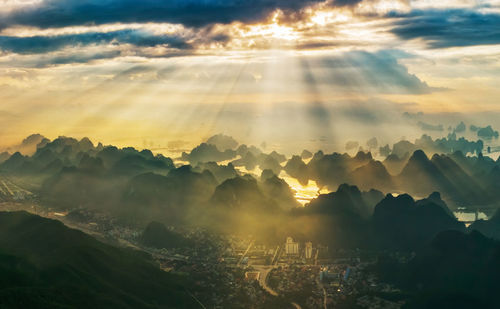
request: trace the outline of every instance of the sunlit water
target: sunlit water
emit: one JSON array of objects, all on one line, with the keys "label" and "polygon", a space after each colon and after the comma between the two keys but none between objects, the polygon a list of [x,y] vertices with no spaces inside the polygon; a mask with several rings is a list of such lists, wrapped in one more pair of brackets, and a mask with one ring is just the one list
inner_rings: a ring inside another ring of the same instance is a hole
[{"label": "sunlit water", "polygon": [[[321,194],[326,194],[330,192],[325,188],[320,188],[315,181],[309,180],[308,184],[306,185],[301,184],[298,180],[288,175],[285,171],[281,171],[279,177],[286,181],[287,183],[294,192],[295,199],[303,206],[304,206],[312,200],[316,198]],[[459,222],[473,222],[476,218],[475,212],[457,211],[453,213]],[[234,167],[242,174],[249,174],[258,179],[261,177],[262,171],[258,166],[252,170],[247,170],[244,166]],[[189,162],[180,160],[178,158],[174,161],[177,166],[189,164]],[[478,219],[488,220],[488,216],[483,212],[478,212]],[[235,159],[233,159],[217,163],[221,165],[226,165]],[[390,193],[395,197],[406,192],[395,192]],[[490,153],[491,157],[497,157],[500,152]],[[426,197],[412,196],[417,200],[422,199]]]},{"label": "sunlit water", "polygon": [[[457,211],[458,212],[454,212],[455,217],[459,220],[457,221],[466,222],[470,222],[475,221],[476,217],[476,213],[475,212],[471,212]],[[488,220],[488,219],[487,215],[483,212],[478,212],[478,219],[481,219]]]},{"label": "sunlit water", "polygon": [[[281,171],[279,177],[286,181],[286,182],[294,192],[295,199],[303,206],[310,202],[321,194],[330,193],[326,188],[320,188],[315,181],[309,180],[308,185],[302,185],[298,180],[294,178],[289,176],[285,171]],[[246,170],[244,167],[238,167],[239,172],[251,174],[256,177],[260,177],[262,170],[257,167],[251,171]]]},{"label": "sunlit water", "polygon": [[315,181],[309,181],[307,185],[302,185],[298,180],[287,175],[286,173],[282,172],[280,177],[284,179],[295,193],[295,197],[298,202],[303,205],[307,204],[313,199],[319,196],[319,194],[324,194],[330,192],[325,188],[319,188]]}]

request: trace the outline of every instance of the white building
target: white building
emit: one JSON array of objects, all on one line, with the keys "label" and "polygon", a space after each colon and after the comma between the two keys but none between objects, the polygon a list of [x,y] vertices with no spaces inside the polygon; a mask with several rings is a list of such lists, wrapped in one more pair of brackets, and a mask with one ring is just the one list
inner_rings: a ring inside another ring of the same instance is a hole
[{"label": "white building", "polygon": [[312,242],[306,242],[305,245],[305,258],[307,259],[311,259],[313,255],[313,249]]},{"label": "white building", "polygon": [[285,251],[287,255],[298,255],[299,253],[299,244],[296,242],[294,242],[292,237],[287,237],[285,245]]}]

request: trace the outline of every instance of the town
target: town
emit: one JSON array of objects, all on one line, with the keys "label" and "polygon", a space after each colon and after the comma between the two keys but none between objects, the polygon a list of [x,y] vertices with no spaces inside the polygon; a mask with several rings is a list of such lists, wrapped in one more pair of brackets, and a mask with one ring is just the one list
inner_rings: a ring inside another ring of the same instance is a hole
[{"label": "town", "polygon": [[245,308],[249,303],[264,306],[271,304],[287,305],[293,308],[336,308],[356,306],[360,308],[399,308],[405,303],[396,296],[393,302],[376,295],[398,295],[399,291],[389,285],[380,283],[369,269],[377,261],[377,253],[358,250],[347,250],[330,251],[328,247],[308,241],[300,242],[289,236],[281,244],[271,245],[256,241],[252,236],[218,235],[199,228],[191,230],[169,227],[194,242],[194,246],[179,248],[154,248],[146,246],[139,241],[143,230],[122,224],[112,217],[102,212],[81,209],[70,212],[60,212],[39,206],[34,195],[6,179],[1,182],[5,192],[0,203],[0,210],[7,211],[23,210],[62,222],[69,227],[80,230],[100,240],[114,245],[132,248],[148,252],[164,271],[188,275],[198,289],[190,292],[203,307],[224,308]]}]

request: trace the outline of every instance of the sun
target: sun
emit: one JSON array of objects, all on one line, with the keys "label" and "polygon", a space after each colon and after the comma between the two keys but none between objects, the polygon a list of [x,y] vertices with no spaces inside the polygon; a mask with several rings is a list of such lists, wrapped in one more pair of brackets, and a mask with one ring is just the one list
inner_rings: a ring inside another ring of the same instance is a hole
[{"label": "sun", "polygon": [[290,26],[280,25],[276,23],[271,23],[273,24],[257,25],[251,26],[249,30],[243,35],[250,38],[252,37],[261,38],[270,38],[279,40],[283,40],[290,41],[298,39],[299,37],[298,33]]}]

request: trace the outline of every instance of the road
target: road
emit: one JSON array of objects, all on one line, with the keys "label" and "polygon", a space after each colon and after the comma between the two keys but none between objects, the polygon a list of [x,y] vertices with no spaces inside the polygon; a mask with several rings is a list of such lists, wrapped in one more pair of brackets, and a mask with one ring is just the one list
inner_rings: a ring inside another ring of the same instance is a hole
[{"label": "road", "polygon": [[[256,270],[260,272],[259,282],[260,286],[273,296],[278,296],[279,294],[268,285],[268,277],[271,271],[275,268],[277,268],[278,267],[274,265],[268,266],[264,266],[252,265],[252,267]],[[291,305],[298,309],[302,309],[300,305],[294,302],[291,302]]]},{"label": "road", "polygon": [[33,193],[21,187],[12,181],[8,178],[2,175],[1,177],[0,175],[0,195],[10,200],[11,198],[18,199],[22,199],[28,196],[32,196],[34,194]]},{"label": "road", "polygon": [[261,266],[253,265],[253,268],[260,272],[259,283],[261,286],[263,288],[270,294],[274,296],[278,296],[278,293],[268,286],[268,276],[272,269],[276,268],[276,266]]},{"label": "road", "polygon": [[325,289],[323,285],[320,281],[319,278],[316,278],[316,282],[321,289],[322,289],[323,293],[323,305],[324,309],[328,308],[327,307],[327,294]]},{"label": "road", "polygon": [[271,264],[274,265],[276,265],[280,257],[281,249],[279,245],[278,245],[275,251],[275,253],[272,260]]},{"label": "road", "polygon": [[290,303],[297,309],[301,309],[301,306],[298,304],[294,302]]},{"label": "road", "polygon": [[252,247],[255,241],[256,240],[252,240],[249,244],[246,250],[239,261],[237,265],[238,265],[239,267],[242,262],[244,258],[248,253]]}]

